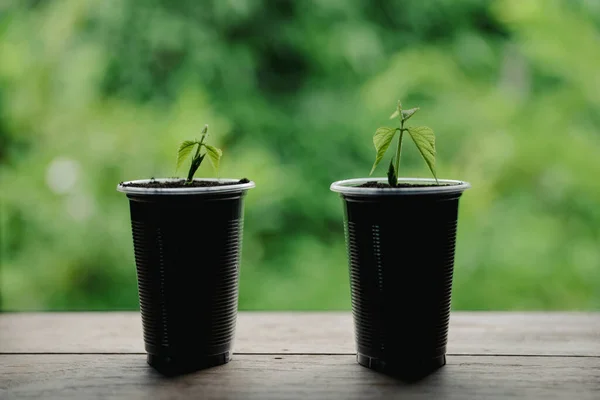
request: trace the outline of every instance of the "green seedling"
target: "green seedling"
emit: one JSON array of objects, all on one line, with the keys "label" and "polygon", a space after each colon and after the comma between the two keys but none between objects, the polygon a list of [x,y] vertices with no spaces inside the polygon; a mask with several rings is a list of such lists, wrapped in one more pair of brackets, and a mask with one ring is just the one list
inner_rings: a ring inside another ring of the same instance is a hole
[{"label": "green seedling", "polygon": [[181,143],[178,150],[176,166],[176,170],[180,168],[180,167],[190,155],[195,147],[195,153],[192,159],[187,178],[184,184],[191,184],[193,180],[194,175],[200,166],[207,153],[216,173],[218,171],[219,165],[222,154],[222,150],[206,143],[205,140],[208,134],[208,125],[205,125],[201,133],[202,135],[200,140],[186,140]]},{"label": "green seedling", "polygon": [[435,138],[433,130],[427,126],[405,127],[405,124],[420,108],[412,108],[404,111],[399,100],[394,113],[390,117],[390,119],[398,119],[400,126],[395,128],[391,127],[381,127],[377,129],[373,137],[373,141],[376,151],[376,158],[370,174],[371,175],[384,156],[392,141],[396,133],[399,133],[398,141],[395,156],[391,158],[387,174],[388,178],[388,182],[391,187],[396,187],[398,182],[398,174],[402,145],[403,136],[405,132],[409,134],[428,166],[435,179],[438,184],[435,168]]}]

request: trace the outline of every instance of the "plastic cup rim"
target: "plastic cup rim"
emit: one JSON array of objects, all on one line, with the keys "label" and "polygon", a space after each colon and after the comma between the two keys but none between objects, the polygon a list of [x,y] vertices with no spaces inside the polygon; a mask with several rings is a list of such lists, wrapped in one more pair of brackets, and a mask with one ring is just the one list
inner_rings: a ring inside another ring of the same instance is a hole
[{"label": "plastic cup rim", "polygon": [[461,193],[471,187],[470,183],[464,181],[448,179],[438,179],[438,183],[443,185],[436,185],[436,180],[432,178],[398,178],[398,183],[419,183],[428,184],[428,186],[416,187],[384,188],[373,188],[359,187],[357,186],[367,182],[387,183],[387,178],[380,177],[378,178],[357,178],[341,180],[333,182],[330,186],[331,191],[347,195],[375,195],[379,196],[392,195],[408,195]]},{"label": "plastic cup rim", "polygon": [[117,191],[129,194],[154,195],[192,195],[214,193],[229,193],[242,192],[255,187],[255,183],[252,181],[241,184],[237,183],[241,179],[225,178],[195,178],[194,181],[206,181],[226,183],[235,183],[237,184],[219,186],[197,187],[167,188],[150,188],[126,186],[126,184],[137,183],[147,183],[152,181],[165,182],[179,181],[185,178],[158,178],[154,179],[141,179],[122,182],[117,185]]}]

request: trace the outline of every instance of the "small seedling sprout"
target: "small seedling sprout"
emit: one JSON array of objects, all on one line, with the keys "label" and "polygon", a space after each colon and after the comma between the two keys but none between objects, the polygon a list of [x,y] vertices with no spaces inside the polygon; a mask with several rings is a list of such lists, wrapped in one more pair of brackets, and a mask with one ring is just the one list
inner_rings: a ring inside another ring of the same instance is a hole
[{"label": "small seedling sprout", "polygon": [[194,175],[198,169],[207,153],[216,173],[218,171],[219,165],[222,154],[222,150],[206,143],[205,142],[208,132],[208,125],[205,125],[202,131],[200,140],[187,140],[182,142],[179,147],[177,155],[176,170],[180,168],[180,167],[190,155],[195,147],[195,153],[192,159],[187,178],[185,182],[188,185],[192,183]]},{"label": "small seedling sprout", "polygon": [[390,161],[387,174],[388,176],[388,182],[391,187],[396,187],[398,182],[398,177],[399,165],[402,147],[403,133],[408,133],[427,164],[437,183],[438,184],[435,168],[435,138],[433,130],[427,126],[405,127],[405,123],[419,110],[419,107],[403,110],[400,101],[398,101],[397,108],[394,113],[390,116],[390,119],[398,118],[400,126],[395,128],[391,127],[381,127],[377,129],[373,137],[373,141],[376,151],[376,158],[370,174],[371,175],[384,156],[392,141],[396,133],[399,132],[398,142],[395,155]]}]

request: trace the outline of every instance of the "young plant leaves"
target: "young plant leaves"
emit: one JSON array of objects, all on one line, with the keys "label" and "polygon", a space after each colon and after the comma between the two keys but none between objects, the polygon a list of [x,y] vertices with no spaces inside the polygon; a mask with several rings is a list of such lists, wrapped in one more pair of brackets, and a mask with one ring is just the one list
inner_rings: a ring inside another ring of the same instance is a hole
[{"label": "young plant leaves", "polygon": [[204,144],[204,146],[206,149],[210,160],[216,172],[218,172],[218,171],[220,160],[222,156],[222,150],[210,145]]},{"label": "young plant leaves", "polygon": [[433,131],[431,128],[424,126],[414,127],[407,128],[409,134],[426,162],[434,177],[438,184],[435,168],[435,157],[436,153],[435,146],[435,136]]},{"label": "young plant leaves", "polygon": [[376,158],[373,166],[371,171],[369,175],[371,175],[374,171],[377,166],[382,159],[385,153],[389,147],[392,140],[398,128],[381,127],[377,129],[377,130],[373,138],[373,142],[376,150]]},{"label": "young plant leaves", "polygon": [[402,149],[403,132],[408,132],[428,166],[436,181],[436,184],[439,184],[436,173],[435,164],[435,157],[436,153],[435,144],[435,136],[433,130],[427,126],[413,127],[405,127],[405,122],[409,119],[420,109],[419,107],[403,110],[400,101],[398,101],[397,108],[389,119],[399,118],[399,128],[382,127],[378,128],[373,138],[373,142],[376,149],[376,158],[369,175],[371,175],[384,156],[392,141],[396,132],[400,132],[398,140],[396,155],[392,158],[387,172],[389,185],[393,187],[397,186],[400,157]]},{"label": "young plant leaves", "polygon": [[[188,158],[195,147],[197,145],[196,151],[192,159],[187,179],[184,183],[191,184],[193,180],[193,177],[207,154],[216,172],[218,172],[221,156],[222,158],[222,150],[210,145],[206,144],[205,140],[208,134],[208,125],[205,125],[201,132],[202,134],[201,139],[192,141],[188,140],[182,142],[178,150],[176,170],[180,167],[183,162]],[[206,150],[206,153],[201,153],[203,146]]]},{"label": "young plant leaves", "polygon": [[402,111],[402,108],[401,103],[402,102],[398,101],[397,108],[394,112],[389,118],[389,119],[393,119],[401,115]]},{"label": "young plant leaves", "polygon": [[194,147],[197,143],[196,141],[191,141],[187,140],[183,142],[182,142],[178,150],[176,166],[176,170],[178,170],[183,162],[188,158]]},{"label": "young plant leaves", "polygon": [[402,120],[405,122],[406,121],[414,114],[420,109],[418,107],[407,110],[402,110],[401,112],[402,116]]}]

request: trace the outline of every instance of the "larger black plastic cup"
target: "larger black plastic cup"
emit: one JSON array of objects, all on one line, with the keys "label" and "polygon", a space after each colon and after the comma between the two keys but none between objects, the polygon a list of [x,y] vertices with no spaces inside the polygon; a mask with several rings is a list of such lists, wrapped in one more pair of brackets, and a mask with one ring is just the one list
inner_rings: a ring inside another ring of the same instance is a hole
[{"label": "larger black plastic cup", "polygon": [[[385,179],[352,179],[332,183],[331,190],[340,193],[344,206],[344,224],[349,264],[352,307],[358,363],[374,370],[408,377],[424,375],[444,365],[449,325],[459,198],[470,185],[463,181],[439,180],[440,186],[389,188],[361,188],[356,186],[369,181],[387,182]],[[433,185],[436,180],[420,179],[402,179],[401,182]]]},{"label": "larger black plastic cup", "polygon": [[[238,303],[238,288],[243,227],[243,200],[247,190],[255,186],[253,182],[223,186],[163,189],[151,189],[119,185],[116,189],[127,194],[129,201],[143,334],[148,363],[164,374],[180,374],[227,363],[230,359],[235,333]],[[221,178],[220,182],[238,182]]]}]

